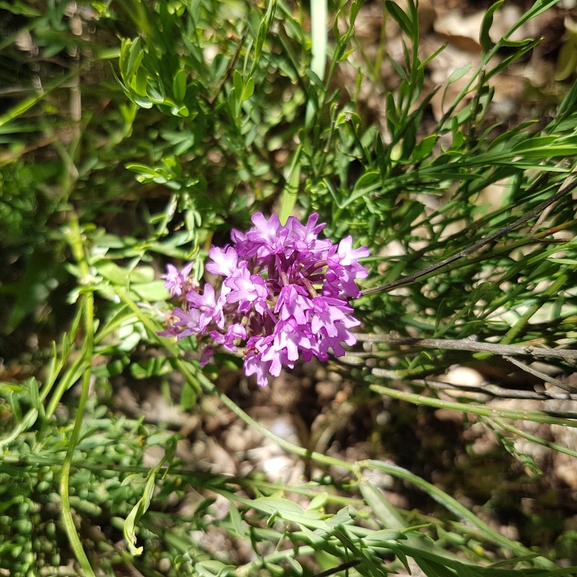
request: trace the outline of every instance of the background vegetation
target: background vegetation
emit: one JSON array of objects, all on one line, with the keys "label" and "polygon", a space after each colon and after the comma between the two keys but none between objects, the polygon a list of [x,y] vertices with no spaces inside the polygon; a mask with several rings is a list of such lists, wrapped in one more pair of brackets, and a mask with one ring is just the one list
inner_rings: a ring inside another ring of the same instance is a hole
[{"label": "background vegetation", "polygon": [[[2,335],[0,350],[0,573],[8,575],[327,575],[341,570],[351,575],[424,574],[429,577],[575,574],[577,562],[576,397],[574,376],[577,303],[574,200],[577,109],[570,13],[552,0],[522,3],[512,26],[496,36],[494,26],[508,6],[502,1],[487,7],[479,25],[475,58],[450,70],[440,85],[432,78],[435,64],[450,47],[426,43],[428,6],[393,2],[298,3],[192,0],[85,2],[15,0],[0,3],[0,316]],[[169,307],[161,276],[167,262],[181,265],[193,259],[199,280],[210,244],[226,245],[231,228],[246,230],[255,211],[304,217],[316,211],[334,242],[349,234],[372,253],[364,264],[372,271],[354,307],[363,324],[358,347],[328,367],[301,367],[260,392],[240,374],[241,359],[222,354],[201,370],[193,337],[176,342],[158,335]],[[293,456],[298,479],[272,478],[264,471],[239,450],[234,472],[219,469],[216,449],[197,460],[194,447],[212,447],[233,426]],[[543,54],[540,37],[522,36],[528,25],[546,19],[566,22],[548,67],[558,75],[544,87],[523,83],[510,115],[499,114],[499,84],[521,67],[536,67]],[[252,409],[278,389],[293,400],[277,404],[297,425],[297,438],[265,424]],[[119,401],[124,384],[141,400],[152,389],[172,412],[152,418],[141,404],[131,408]],[[361,32],[376,13],[380,25],[371,44]],[[454,376],[463,367],[479,378],[472,382]]]}]

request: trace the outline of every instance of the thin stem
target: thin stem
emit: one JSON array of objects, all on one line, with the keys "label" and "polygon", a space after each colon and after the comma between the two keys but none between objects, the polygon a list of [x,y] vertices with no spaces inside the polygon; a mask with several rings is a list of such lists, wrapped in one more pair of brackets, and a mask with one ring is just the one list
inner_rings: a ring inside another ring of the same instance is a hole
[{"label": "thin stem", "polygon": [[457,392],[464,392],[468,393],[475,392],[490,395],[497,398],[520,399],[539,400],[543,401],[552,400],[570,400],[577,401],[577,395],[572,395],[565,393],[560,394],[556,393],[529,391],[510,389],[491,384],[482,384],[478,386],[458,385],[435,380],[423,379],[404,380],[409,384],[425,388],[434,389]]},{"label": "thin stem", "polygon": [[493,419],[493,422],[503,429],[529,441],[559,452],[569,455],[577,459],[577,452],[561,445],[547,441],[541,438],[526,432],[514,426],[499,419]]},{"label": "thin stem", "polygon": [[542,423],[560,425],[570,427],[577,428],[577,413],[562,413],[546,411],[524,410],[515,410],[505,409],[483,405],[478,405],[447,401],[392,389],[381,385],[372,384],[368,387],[376,393],[417,405],[423,405],[437,408],[453,410],[460,412],[473,414],[480,416],[494,418],[501,418],[517,420],[525,420]]},{"label": "thin stem", "polygon": [[[368,460],[357,463],[360,467],[379,470],[411,483],[418,487],[459,518],[469,523],[473,526],[480,530],[485,538],[493,542],[509,549],[518,555],[526,555],[532,552],[519,543],[510,540],[500,534],[492,529],[456,500],[434,485],[428,482],[407,470],[397,466],[374,460]],[[534,560],[539,563],[542,567],[553,569],[558,568],[555,564],[543,557],[539,557]]]},{"label": "thin stem", "polygon": [[[82,355],[76,359],[59,381],[55,391],[52,396],[46,410],[45,422],[48,422],[52,417],[64,393],[71,387],[74,382],[74,379],[79,372],[82,366],[86,361],[86,356]],[[49,391],[45,390],[41,398],[43,401]]]},{"label": "thin stem", "polygon": [[390,334],[385,335],[375,334],[355,333],[357,340],[361,342],[373,342],[427,349],[468,351],[475,352],[486,352],[503,356],[528,356],[541,359],[554,358],[570,362],[577,362],[577,350],[565,349],[548,349],[528,344],[518,345],[488,343],[465,339],[461,340],[398,337]]},{"label": "thin stem", "polygon": [[[64,334],[62,341],[62,355],[59,361],[58,356],[57,344],[54,342],[54,355],[52,359],[48,377],[45,380],[40,393],[40,402],[44,403],[47,397],[55,383],[58,376],[68,361],[68,354],[72,344],[75,340],[82,320],[82,310],[79,308],[71,324],[71,328],[68,335]],[[73,373],[78,370],[82,362],[81,356],[74,364],[76,368],[75,370],[69,369],[66,374]],[[43,418],[45,422],[49,419],[45,414]],[[62,397],[63,391],[58,398]]]},{"label": "thin stem", "polygon": [[[72,548],[84,574],[88,577],[96,577],[86,555],[75,526],[70,504],[69,483],[74,451],[78,442],[89,392],[91,379],[91,368],[88,362],[83,376],[82,389],[73,430],[69,441],[66,455],[62,470],[60,485],[62,504],[62,520]],[[93,314],[93,294],[85,295],[84,300],[86,340],[92,340]],[[87,346],[87,355],[92,353],[92,346]]]},{"label": "thin stem", "polygon": [[409,284],[422,277],[436,271],[448,265],[473,253],[495,240],[504,236],[534,218],[540,215],[547,207],[555,202],[560,198],[577,188],[577,178],[568,183],[569,178],[573,177],[577,171],[574,170],[561,188],[549,199],[540,204],[527,214],[485,238],[449,257],[437,263],[431,265],[406,277],[387,283],[361,291],[361,296],[366,296],[383,292],[387,292],[399,287]]},{"label": "thin stem", "polygon": [[[91,382],[91,362],[93,350],[94,332],[94,303],[92,291],[88,291],[84,294],[82,303],[84,320],[84,356],[85,368],[83,376],[81,393],[78,406],[73,430],[68,443],[67,451],[61,473],[60,488],[62,503],[62,520],[71,546],[83,572],[86,577],[96,577],[84,550],[74,522],[70,504],[69,482],[74,452],[79,439]],[[88,276],[88,268],[83,251],[78,221],[74,215],[70,223],[71,246],[82,271]]]},{"label": "thin stem", "polygon": [[513,357],[509,356],[503,356],[503,360],[504,359],[526,372],[540,379],[566,391],[570,393],[577,392],[577,389],[553,377],[535,369]]},{"label": "thin stem", "polygon": [[229,409],[248,425],[266,438],[271,440],[287,451],[306,459],[311,459],[317,462],[330,466],[341,467],[351,472],[355,470],[354,465],[342,460],[331,457],[317,452],[311,451],[288,441],[274,434],[254,420],[239,407],[234,402],[221,392],[209,381],[203,375],[199,375],[202,379],[203,386],[208,392],[217,396],[223,403]]},{"label": "thin stem", "polygon": [[568,279],[568,274],[562,274],[551,286],[544,291],[540,302],[536,303],[528,308],[528,309],[508,332],[501,341],[504,344],[510,344],[526,325],[533,316],[542,306],[543,300],[549,297],[557,296],[559,290],[565,283]]}]

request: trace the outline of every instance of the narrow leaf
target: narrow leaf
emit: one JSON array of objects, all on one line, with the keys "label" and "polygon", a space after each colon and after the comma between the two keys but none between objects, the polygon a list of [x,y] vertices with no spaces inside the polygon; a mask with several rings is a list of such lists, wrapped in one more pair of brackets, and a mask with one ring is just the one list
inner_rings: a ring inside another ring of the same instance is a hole
[{"label": "narrow leaf", "polygon": [[480,34],[480,43],[482,47],[485,52],[491,50],[494,45],[490,37],[490,29],[492,25],[495,12],[501,7],[505,0],[499,0],[489,8],[485,14],[481,25]]},{"label": "narrow leaf", "polygon": [[388,12],[399,25],[403,32],[412,39],[413,33],[413,24],[407,14],[394,2],[390,0],[385,0],[385,7]]}]

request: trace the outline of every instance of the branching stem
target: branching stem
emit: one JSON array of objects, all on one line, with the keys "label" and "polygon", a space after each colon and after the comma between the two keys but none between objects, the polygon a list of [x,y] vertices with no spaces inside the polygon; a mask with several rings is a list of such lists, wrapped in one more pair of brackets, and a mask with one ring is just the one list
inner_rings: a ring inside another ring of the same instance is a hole
[{"label": "branching stem", "polygon": [[577,179],[569,180],[572,176],[576,175],[574,170],[570,176],[561,187],[555,195],[540,204],[531,211],[510,224],[500,229],[494,233],[438,263],[433,264],[419,271],[400,279],[361,291],[361,296],[366,296],[383,292],[388,292],[396,288],[409,284],[422,277],[438,270],[477,251],[487,245],[513,231],[534,218],[539,216],[542,212],[559,199],[577,188]]},{"label": "branching stem", "polygon": [[384,343],[399,346],[409,346],[417,348],[444,350],[453,350],[477,352],[485,352],[502,356],[528,356],[538,359],[553,358],[571,362],[577,362],[577,350],[569,349],[552,349],[530,345],[513,345],[483,342],[467,339],[457,340],[445,339],[421,338],[402,337],[390,335],[355,333],[357,340],[361,342],[367,342]]}]

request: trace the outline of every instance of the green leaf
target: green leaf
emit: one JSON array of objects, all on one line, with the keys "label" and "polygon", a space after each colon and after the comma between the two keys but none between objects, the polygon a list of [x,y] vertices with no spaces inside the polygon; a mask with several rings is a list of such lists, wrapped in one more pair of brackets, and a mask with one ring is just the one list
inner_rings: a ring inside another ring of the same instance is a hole
[{"label": "green leaf", "polygon": [[251,76],[244,85],[242,92],[242,101],[248,100],[254,93],[255,84],[254,86],[254,80]]},{"label": "green leaf", "polygon": [[198,394],[194,387],[188,382],[183,386],[182,393],[180,399],[180,404],[183,409],[186,410],[190,409],[196,406]]},{"label": "green leaf", "polygon": [[136,556],[142,555],[143,547],[136,547],[137,538],[135,533],[136,525],[142,516],[149,508],[152,498],[155,486],[155,476],[150,474],[145,487],[144,494],[128,515],[124,523],[123,532],[130,554]]},{"label": "green leaf", "polygon": [[359,489],[368,506],[377,519],[381,522],[384,527],[388,529],[402,529],[407,527],[407,524],[395,508],[386,499],[380,490],[369,482],[367,481],[359,484]]},{"label": "green leaf", "polygon": [[535,476],[542,476],[543,472],[536,463],[532,457],[518,450],[513,439],[507,437],[499,432],[494,430],[495,433],[499,441],[506,451],[521,462],[522,465]]},{"label": "green leaf", "polygon": [[302,576],[303,574],[303,570],[302,566],[297,560],[290,556],[286,558],[287,562],[290,566],[294,574],[298,576]]},{"label": "green leaf", "polygon": [[[451,73],[447,80],[447,85],[455,82],[462,78],[466,74],[470,71],[473,65],[469,63],[458,68]],[[505,0],[500,0],[503,1]]]},{"label": "green leaf", "polygon": [[8,445],[18,438],[21,434],[30,429],[35,423],[38,418],[39,413],[37,409],[32,408],[25,414],[21,422],[16,426],[14,428],[11,433],[4,437],[0,439],[0,448]]},{"label": "green leaf", "polygon": [[574,39],[569,39],[563,43],[559,52],[556,66],[555,79],[557,81],[562,81],[567,79],[573,75],[577,67],[577,41]]},{"label": "green leaf", "polygon": [[20,393],[25,391],[26,389],[24,385],[6,382],[0,382],[0,393]]},{"label": "green leaf", "polygon": [[573,156],[577,154],[577,137],[557,138],[553,136],[547,136],[543,137],[537,137],[529,139],[515,146],[512,152],[515,154],[519,154],[525,157],[531,157],[544,158],[560,156]]},{"label": "green leaf", "polygon": [[367,188],[372,188],[375,183],[380,182],[380,176],[379,172],[375,171],[369,171],[364,174],[359,178],[355,184],[354,189],[355,192],[360,191]]},{"label": "green leaf", "polygon": [[432,134],[422,139],[413,150],[412,154],[412,158],[414,162],[419,162],[429,157],[437,141],[437,134]]},{"label": "green leaf", "polygon": [[149,166],[135,163],[126,164],[126,168],[148,178],[154,178],[158,176],[158,172]]},{"label": "green leaf", "polygon": [[160,82],[154,82],[154,84],[152,80],[147,84],[146,90],[146,94],[149,98],[154,104],[161,104],[168,103],[164,89],[164,85]]},{"label": "green leaf", "polygon": [[327,501],[328,497],[328,493],[322,492],[314,497],[309,504],[306,510],[316,510],[320,509],[324,506]]},{"label": "green leaf", "polygon": [[234,70],[233,74],[233,78],[234,88],[237,99],[240,99],[242,95],[244,87],[244,83],[243,80],[242,75],[238,70]]},{"label": "green leaf", "polygon": [[351,123],[355,126],[359,126],[362,122],[359,115],[356,113],[348,111],[344,111],[339,113],[335,122],[335,127],[339,127]]},{"label": "green leaf", "polygon": [[103,277],[118,285],[126,285],[129,279],[130,273],[127,269],[120,267],[111,261],[103,259],[94,263],[94,265]]},{"label": "green leaf", "polygon": [[166,374],[170,372],[171,366],[167,358],[163,357],[153,357],[134,363],[134,362],[130,364],[130,370],[132,375],[137,379],[149,378]]},{"label": "green leaf", "polygon": [[142,555],[143,547],[136,547],[136,526],[140,519],[149,508],[154,492],[157,476],[162,472],[162,476],[166,475],[168,468],[162,469],[165,464],[171,465],[176,449],[176,438],[173,436],[168,440],[165,454],[161,461],[149,472],[143,494],[126,519],[123,526],[123,532],[130,554],[136,556]]},{"label": "green leaf", "polygon": [[246,534],[246,529],[243,524],[242,519],[238,510],[233,502],[231,502],[229,511],[232,523],[235,530],[239,537],[243,538]]},{"label": "green leaf", "polygon": [[312,52],[311,69],[320,80],[324,78],[327,56],[328,17],[327,16],[327,0],[311,0],[311,24]]},{"label": "green leaf", "polygon": [[282,516],[295,514],[304,515],[306,511],[299,504],[291,500],[279,497],[259,497],[252,502],[254,506],[270,514],[278,513]]},{"label": "green leaf", "polygon": [[490,29],[492,25],[495,12],[501,7],[505,0],[499,0],[489,8],[485,14],[481,25],[480,34],[479,40],[483,51],[487,52],[492,49],[494,45],[490,37]]},{"label": "green leaf", "polygon": [[389,529],[379,530],[373,531],[367,535],[364,540],[366,544],[370,547],[379,546],[386,546],[387,542],[394,541],[394,542],[398,541],[407,540],[407,535],[401,531]]},{"label": "green leaf", "polygon": [[142,101],[144,102],[141,106],[145,108],[149,108],[153,105],[149,100],[144,101],[144,99],[147,95],[148,77],[144,69],[139,68],[137,72],[134,76],[130,83],[130,85],[135,92],[139,97],[143,97]]},{"label": "green leaf", "polygon": [[157,280],[152,282],[140,284],[131,284],[131,290],[138,295],[139,298],[150,302],[166,301],[170,295],[164,286],[164,281],[160,280]]},{"label": "green leaf", "polygon": [[[132,43],[129,39],[123,42],[121,54],[121,58],[122,60],[122,55],[127,53],[128,57],[125,63],[123,78],[128,82],[138,72],[144,56],[144,52],[141,46],[141,40],[139,36]],[[125,46],[127,50],[124,50]]]},{"label": "green leaf", "polygon": [[397,73],[404,82],[404,83],[409,85],[410,81],[405,71],[401,65],[394,59],[389,55],[389,60]]},{"label": "green leaf", "polygon": [[306,76],[311,80],[314,86],[323,91],[324,87],[324,86],[321,80],[315,72],[308,68],[305,72]]},{"label": "green leaf", "polygon": [[289,172],[281,198],[280,221],[284,224],[292,213],[294,206],[295,206],[301,178],[301,168],[300,159],[302,151],[302,145],[299,145],[293,154],[293,156]]},{"label": "green leaf", "polygon": [[402,30],[408,37],[413,38],[413,24],[408,16],[396,3],[391,0],[385,0],[385,7],[387,11],[399,25]]},{"label": "green leaf", "polygon": [[442,52],[447,48],[448,44],[446,43],[445,43],[432,54],[419,64],[419,68],[423,69]]},{"label": "green leaf", "polygon": [[147,266],[139,266],[134,269],[130,271],[130,281],[133,283],[150,283],[154,280],[155,276],[155,272],[153,267]]},{"label": "green leaf", "polygon": [[183,69],[179,69],[176,74],[173,80],[173,93],[175,101],[181,104],[186,95],[187,83],[187,74]]}]

